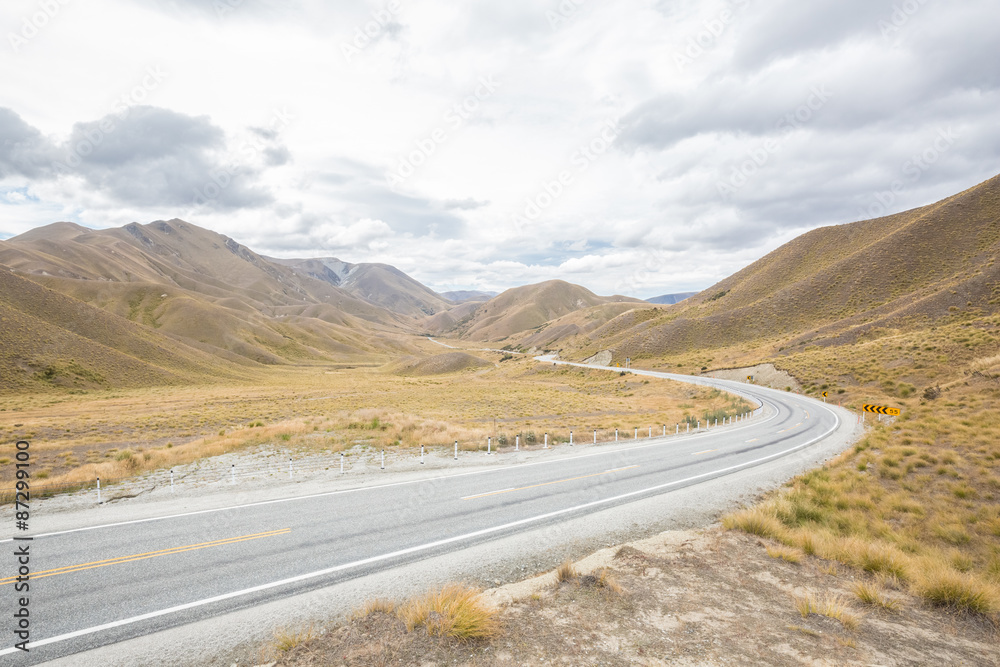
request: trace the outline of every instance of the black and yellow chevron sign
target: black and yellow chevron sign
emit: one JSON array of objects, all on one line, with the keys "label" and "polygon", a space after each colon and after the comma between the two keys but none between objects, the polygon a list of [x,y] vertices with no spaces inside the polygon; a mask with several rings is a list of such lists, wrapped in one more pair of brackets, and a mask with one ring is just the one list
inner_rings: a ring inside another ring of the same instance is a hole
[{"label": "black and yellow chevron sign", "polygon": [[878,414],[895,416],[900,414],[900,410],[898,409],[885,406],[865,404],[862,409],[867,412],[877,413]]}]

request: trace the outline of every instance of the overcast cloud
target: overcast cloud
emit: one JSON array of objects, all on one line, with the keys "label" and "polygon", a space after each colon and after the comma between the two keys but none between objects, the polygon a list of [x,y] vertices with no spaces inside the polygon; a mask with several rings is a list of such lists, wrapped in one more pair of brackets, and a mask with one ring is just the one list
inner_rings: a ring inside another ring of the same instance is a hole
[{"label": "overcast cloud", "polygon": [[598,291],[644,297],[707,287],[807,229],[906,210],[955,193],[1000,173],[1000,47],[995,35],[1000,9],[995,0],[738,0],[680,1],[512,0],[494,3],[400,0],[330,4],[314,0],[8,0],[0,9],[0,238],[63,219],[98,228],[177,217],[228,235],[260,252],[283,257],[325,256],[392,263],[435,289],[502,289],[555,277]]}]

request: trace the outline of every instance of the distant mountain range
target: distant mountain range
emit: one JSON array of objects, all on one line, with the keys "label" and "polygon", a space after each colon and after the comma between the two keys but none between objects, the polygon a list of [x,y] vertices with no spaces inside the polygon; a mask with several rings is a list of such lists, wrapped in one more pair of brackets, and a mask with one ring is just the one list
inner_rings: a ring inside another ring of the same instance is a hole
[{"label": "distant mountain range", "polygon": [[669,294],[646,299],[647,302],[655,304],[671,305],[679,303],[691,297],[695,296],[698,292],[682,292],[684,293]]},{"label": "distant mountain range", "polygon": [[499,294],[497,292],[475,291],[450,291],[439,294],[444,298],[454,303],[462,303],[470,301],[487,301]]}]

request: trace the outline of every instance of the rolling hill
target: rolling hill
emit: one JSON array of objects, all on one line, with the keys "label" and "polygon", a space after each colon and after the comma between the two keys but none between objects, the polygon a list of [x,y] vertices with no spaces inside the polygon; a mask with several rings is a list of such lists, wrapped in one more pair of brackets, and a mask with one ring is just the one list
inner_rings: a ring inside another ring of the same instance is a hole
[{"label": "rolling hill", "polygon": [[63,222],[29,231],[0,244],[0,263],[41,285],[157,331],[222,358],[240,357],[251,362],[268,364],[393,354],[410,349],[397,334],[412,327],[412,318],[356,297],[339,287],[263,257],[227,237],[176,219],[96,231]]},{"label": "rolling hill", "polygon": [[588,335],[560,341],[582,358],[608,348],[617,356],[667,357],[695,350],[762,348],[773,353],[789,354],[808,346],[828,346],[849,343],[882,331],[930,326],[941,318],[965,311],[994,310],[1000,293],[1000,268],[994,263],[1000,251],[1000,175],[966,191],[928,206],[878,219],[822,228],[802,235],[716,285],[672,307],[624,313]]},{"label": "rolling hill", "polygon": [[480,305],[458,324],[455,332],[463,338],[481,341],[498,341],[539,329],[551,321],[588,308],[614,303],[624,304],[627,309],[646,302],[621,296],[601,297],[582,287],[558,280],[510,289]]},{"label": "rolling hill", "polygon": [[228,358],[197,349],[180,341],[22,278],[3,267],[0,271],[0,344],[0,393],[30,392],[54,388],[75,389],[134,387],[181,384],[199,381],[246,377],[248,361],[235,355]]}]

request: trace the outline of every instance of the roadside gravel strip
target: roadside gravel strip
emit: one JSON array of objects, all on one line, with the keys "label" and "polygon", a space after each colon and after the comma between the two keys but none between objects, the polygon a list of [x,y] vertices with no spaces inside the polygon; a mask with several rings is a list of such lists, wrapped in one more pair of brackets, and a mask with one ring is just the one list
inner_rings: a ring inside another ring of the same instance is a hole
[{"label": "roadside gravel strip", "polygon": [[[375,596],[398,598],[419,593],[432,586],[458,580],[489,587],[525,578],[602,547],[649,536],[665,530],[700,527],[713,522],[721,514],[848,448],[861,432],[852,413],[807,398],[728,381],[634,370],[634,374],[718,387],[763,405],[756,419],[708,432],[611,445],[588,445],[489,457],[477,452],[463,455],[463,461],[487,461],[444,475],[427,467],[455,467],[444,456],[401,472],[363,471],[348,479],[319,479],[294,486],[294,498],[287,483],[231,495],[217,493],[181,499],[151,494],[141,502],[45,515],[45,505],[37,507],[37,550],[53,539],[116,544],[115,535],[136,536],[123,553],[140,554],[152,537],[174,530],[172,544],[200,543],[201,534],[176,527],[203,523],[217,530],[225,518],[246,535],[243,560],[231,552],[225,561],[204,561],[214,577],[191,576],[196,590],[164,593],[148,608],[132,603],[123,610],[68,609],[66,604],[39,604],[39,626],[52,631],[33,635],[32,653],[18,656],[17,665],[66,655],[50,664],[79,664],[87,659],[107,665],[252,664],[257,656],[247,647],[268,639],[276,628],[331,620]],[[156,572],[165,585],[183,587],[186,571],[166,560]],[[109,607],[123,585],[110,573],[84,586],[106,585]],[[296,543],[289,533],[263,534],[277,520],[306,542]],[[44,625],[46,607],[61,614],[59,621]],[[251,550],[271,541],[278,546],[262,554]],[[64,596],[82,604],[88,590]],[[274,561],[273,571],[245,571]],[[351,516],[352,506],[363,502],[363,511]],[[47,597],[60,594],[55,586],[46,588]],[[316,504],[319,520],[308,519]]]}]

